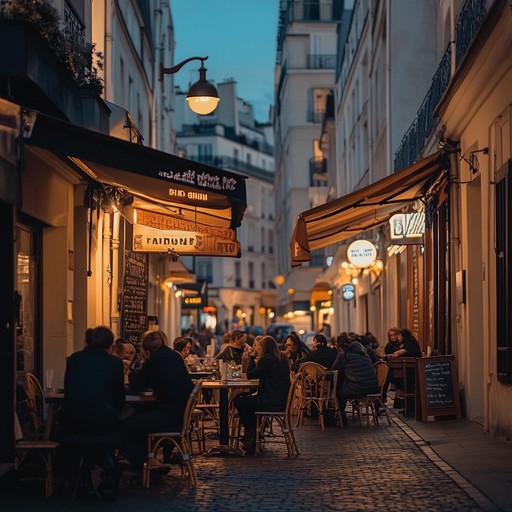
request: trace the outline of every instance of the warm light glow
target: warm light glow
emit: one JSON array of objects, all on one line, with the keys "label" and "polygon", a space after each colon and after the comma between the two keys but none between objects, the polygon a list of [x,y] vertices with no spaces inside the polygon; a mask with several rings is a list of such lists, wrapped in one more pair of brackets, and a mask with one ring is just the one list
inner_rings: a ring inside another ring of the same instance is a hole
[{"label": "warm light glow", "polygon": [[312,305],[311,307],[310,305],[310,311],[314,312],[315,310],[316,312],[316,306]]},{"label": "warm light glow", "polygon": [[189,108],[194,112],[201,115],[206,115],[212,113],[216,108],[221,98],[216,97],[202,96],[196,96],[194,97],[188,97],[186,98]]},{"label": "warm light glow", "polygon": [[268,315],[269,318],[272,319],[275,317],[275,314],[272,310]]},{"label": "warm light glow", "polygon": [[178,298],[182,296],[183,294],[181,290],[179,290],[175,292],[175,297]]},{"label": "warm light glow", "polygon": [[353,277],[351,281],[352,283],[352,284],[356,285],[358,283],[358,279],[359,278],[355,277],[354,278]]},{"label": "warm light glow", "polygon": [[282,286],[285,282],[285,277],[282,275],[278,275],[274,278],[274,282],[276,286]]},{"label": "warm light glow", "polygon": [[291,295],[295,293],[295,292],[294,288],[289,288],[288,290],[288,294]]}]

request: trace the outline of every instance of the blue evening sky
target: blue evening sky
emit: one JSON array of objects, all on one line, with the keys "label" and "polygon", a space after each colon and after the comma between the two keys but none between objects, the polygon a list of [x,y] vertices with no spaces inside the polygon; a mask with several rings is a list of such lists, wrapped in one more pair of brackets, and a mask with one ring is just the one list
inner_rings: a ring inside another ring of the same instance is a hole
[{"label": "blue evening sky", "polygon": [[[170,0],[175,32],[175,62],[178,63],[192,56],[208,56],[205,66],[207,70],[206,78],[216,84],[228,79],[234,79],[237,83],[237,95],[253,105],[256,119],[261,122],[268,121],[269,106],[273,104],[274,74],[274,67],[276,56],[276,41],[279,0]],[[174,77],[175,83],[185,92],[190,84],[198,80],[199,61],[192,61],[184,66]]]}]

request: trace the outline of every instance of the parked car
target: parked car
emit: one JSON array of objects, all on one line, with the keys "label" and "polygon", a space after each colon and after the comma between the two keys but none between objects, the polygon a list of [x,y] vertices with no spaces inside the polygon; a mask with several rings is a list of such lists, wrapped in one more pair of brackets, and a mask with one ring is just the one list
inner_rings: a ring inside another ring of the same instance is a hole
[{"label": "parked car", "polygon": [[278,343],[281,348],[283,346],[285,338],[294,330],[294,326],[292,324],[282,323],[272,323],[267,326],[266,330],[266,334],[274,337]]}]

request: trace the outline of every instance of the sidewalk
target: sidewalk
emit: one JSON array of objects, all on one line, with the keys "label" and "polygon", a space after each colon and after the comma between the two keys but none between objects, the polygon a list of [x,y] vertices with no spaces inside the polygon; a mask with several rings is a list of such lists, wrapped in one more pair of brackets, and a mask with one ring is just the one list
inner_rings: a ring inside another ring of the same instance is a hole
[{"label": "sidewalk", "polygon": [[479,425],[466,420],[443,420],[424,422],[416,421],[412,418],[405,418],[401,415],[393,412],[395,420],[429,457],[434,452],[440,460],[435,463],[446,463],[503,510],[508,512],[512,512],[512,442],[499,439],[484,433],[483,428]]},{"label": "sidewalk", "polygon": [[359,425],[350,421],[347,428],[329,427],[322,431],[317,421],[306,420],[296,431],[300,456],[289,459],[283,446],[273,446],[260,457],[213,457],[195,456],[199,482],[198,488],[190,488],[176,467],[170,475],[148,489],[142,488],[139,480],[128,474],[124,476],[117,501],[102,503],[83,498],[72,504],[69,491],[58,487],[54,496],[44,499],[41,485],[23,485],[0,498],[0,509],[5,512],[65,512],[100,506],[111,512],[132,512],[146,510],[153,512],[194,512],[198,511],[225,512],[253,511],[264,512],[311,512],[331,510],[350,511],[437,512],[489,512],[512,511],[512,445],[484,434],[479,427],[465,420],[417,422],[390,410],[392,424],[388,425],[384,418],[379,427]]}]

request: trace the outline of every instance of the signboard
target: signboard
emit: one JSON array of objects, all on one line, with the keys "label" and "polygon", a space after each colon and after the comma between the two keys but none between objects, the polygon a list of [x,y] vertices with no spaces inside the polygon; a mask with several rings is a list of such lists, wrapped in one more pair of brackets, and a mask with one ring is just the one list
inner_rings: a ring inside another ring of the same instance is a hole
[{"label": "signboard", "polygon": [[123,338],[135,344],[139,342],[141,336],[147,329],[147,306],[148,284],[148,258],[147,254],[135,253],[131,251],[126,251],[125,262],[123,285],[122,306],[122,317],[121,334]]},{"label": "signboard", "polygon": [[136,252],[151,252],[164,253],[170,250],[180,255],[194,254],[218,256],[223,256],[240,257],[240,245],[238,241],[205,234],[195,231],[171,230],[161,230],[138,224],[132,226],[133,232],[133,242],[132,249]]},{"label": "signboard", "polygon": [[423,243],[423,236],[425,232],[425,216],[424,212],[416,212],[414,213],[396,214],[391,217],[389,221],[390,229],[390,237],[396,244],[419,244]]},{"label": "signboard", "polygon": [[342,299],[346,301],[353,300],[355,296],[355,286],[351,284],[344,284],[341,289],[342,291]]},{"label": "signboard", "polygon": [[201,309],[207,305],[204,296],[198,295],[200,296],[186,296],[182,298],[182,308],[185,309]]},{"label": "signboard", "polygon": [[421,403],[421,415],[424,422],[428,421],[428,416],[456,416],[459,420],[461,417],[455,356],[439,356],[418,358],[418,399]]},{"label": "signboard", "polygon": [[357,240],[351,243],[347,249],[347,259],[355,266],[359,268],[365,268],[371,265],[375,260],[377,256],[377,250],[374,244],[367,240]]}]

